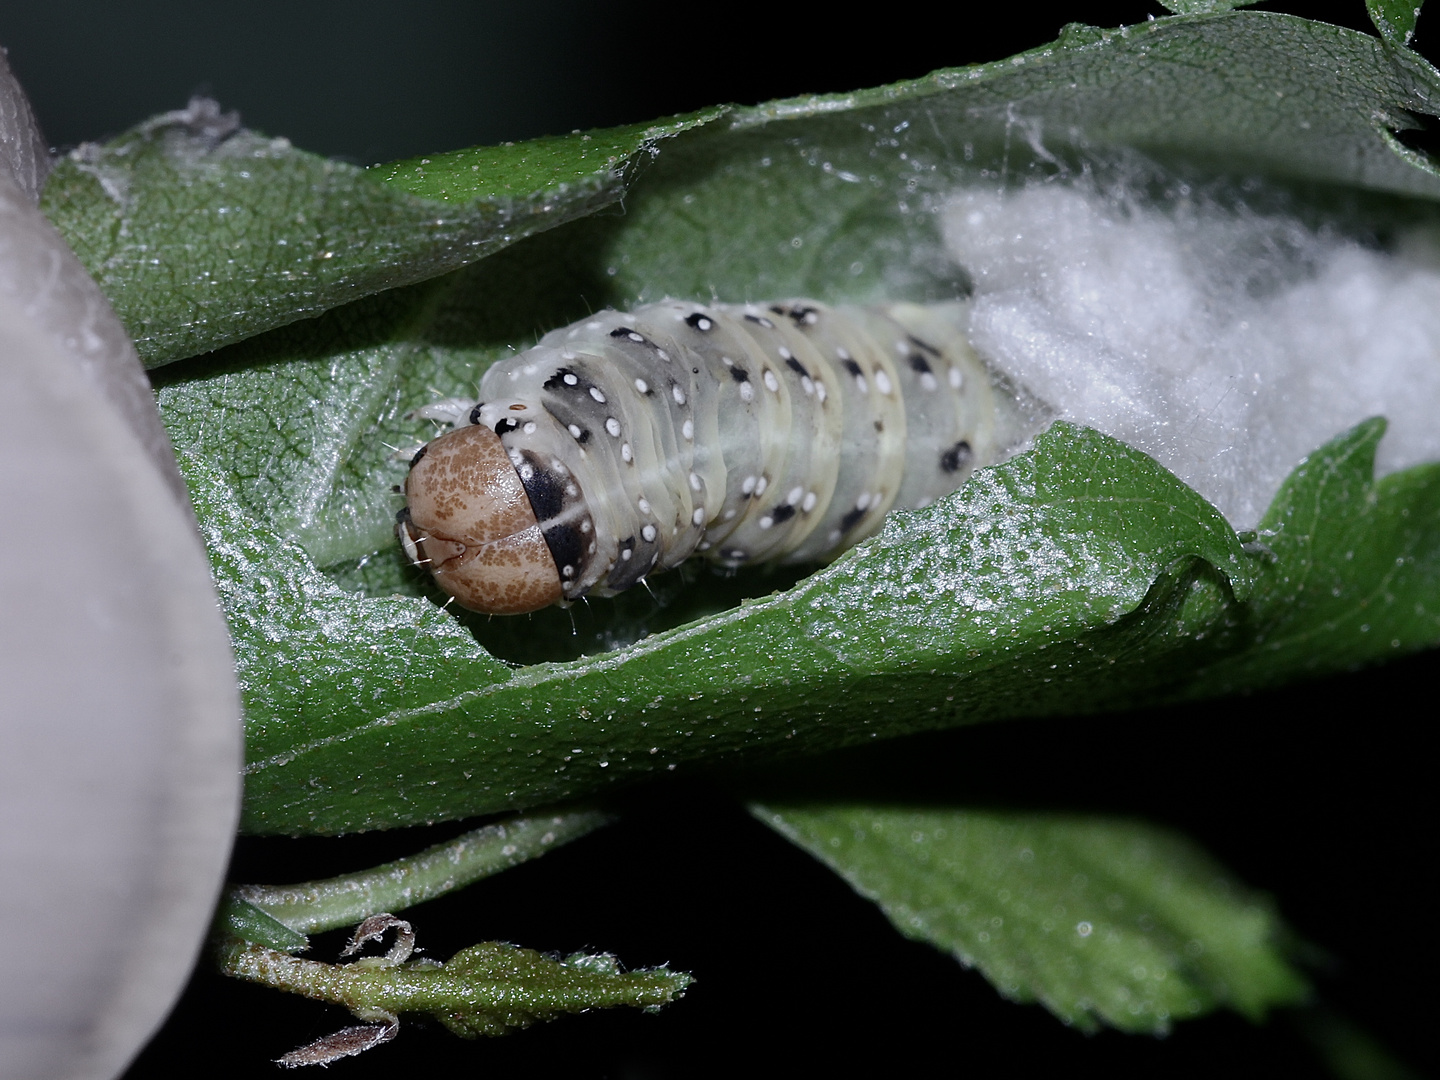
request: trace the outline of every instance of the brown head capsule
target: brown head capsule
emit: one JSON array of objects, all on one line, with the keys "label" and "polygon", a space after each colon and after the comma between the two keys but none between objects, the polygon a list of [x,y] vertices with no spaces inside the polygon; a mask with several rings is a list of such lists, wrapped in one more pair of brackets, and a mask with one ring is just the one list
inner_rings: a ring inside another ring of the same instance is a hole
[{"label": "brown head capsule", "polygon": [[561,578],[525,489],[499,437],[488,427],[471,425],[455,429],[433,440],[415,457],[404,487],[408,505],[400,514],[396,530],[408,556],[418,566],[430,571],[438,584],[466,608],[490,614],[521,614],[549,606],[562,600]]}]

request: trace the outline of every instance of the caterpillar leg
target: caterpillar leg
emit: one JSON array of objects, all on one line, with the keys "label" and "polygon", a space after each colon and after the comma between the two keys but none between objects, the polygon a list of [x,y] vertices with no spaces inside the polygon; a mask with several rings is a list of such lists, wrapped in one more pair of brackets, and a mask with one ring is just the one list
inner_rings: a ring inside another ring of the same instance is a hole
[{"label": "caterpillar leg", "polygon": [[457,426],[468,416],[475,404],[474,400],[458,398],[449,398],[439,400],[413,410],[407,414],[407,419],[422,419],[435,421],[452,427]]}]

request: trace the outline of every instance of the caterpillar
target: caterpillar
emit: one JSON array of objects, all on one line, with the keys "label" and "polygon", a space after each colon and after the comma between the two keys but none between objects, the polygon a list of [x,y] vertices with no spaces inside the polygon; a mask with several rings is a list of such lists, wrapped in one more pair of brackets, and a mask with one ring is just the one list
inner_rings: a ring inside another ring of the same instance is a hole
[{"label": "caterpillar", "polygon": [[407,556],[466,609],[512,615],[590,596],[613,595],[696,554],[730,567],[770,560],[794,563],[827,561],[874,533],[892,507],[921,508],[958,488],[976,467],[996,461],[1026,434],[1024,395],[987,367],[963,336],[964,303],[839,308],[801,299],[762,305],[702,304],[667,299],[626,313],[610,310],[547,334],[535,347],[493,365],[481,379],[479,401],[452,399],[425,406],[415,415],[455,425],[413,454],[396,523]]}]

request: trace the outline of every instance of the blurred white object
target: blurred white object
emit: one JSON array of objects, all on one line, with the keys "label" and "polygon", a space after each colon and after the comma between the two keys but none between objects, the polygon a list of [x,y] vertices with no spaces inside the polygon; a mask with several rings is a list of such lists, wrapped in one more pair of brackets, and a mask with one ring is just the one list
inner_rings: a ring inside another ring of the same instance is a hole
[{"label": "blurred white object", "polygon": [[138,358],[103,295],[35,204],[49,161],[29,107],[0,54],[0,462],[0,849],[0,1079],[109,1078],[124,1070],[174,1005],[196,960],[224,874],[238,813],[242,751],[240,709],[225,626],[185,493]]}]

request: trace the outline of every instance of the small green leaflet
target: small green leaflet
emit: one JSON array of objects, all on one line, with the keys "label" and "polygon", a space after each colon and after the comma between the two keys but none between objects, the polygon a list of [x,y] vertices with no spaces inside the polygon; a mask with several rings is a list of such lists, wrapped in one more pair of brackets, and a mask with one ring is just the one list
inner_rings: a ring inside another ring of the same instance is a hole
[{"label": "small green leaflet", "polygon": [[1008,999],[1039,1002],[1065,1022],[1089,1031],[1104,1023],[1128,1031],[1162,1034],[1172,1023],[1227,1006],[1257,1021],[1272,1006],[1299,1003],[1309,994],[1305,983],[1287,963],[1280,947],[1278,921],[1268,904],[1237,885],[1189,841],[1152,825],[1115,819],[970,810],[824,804],[754,805],[755,815],[840,874],[862,895],[877,902],[900,932],[951,953],[966,966],[975,966]]},{"label": "small green leaflet", "polygon": [[1373,22],[1384,41],[1393,46],[1400,47],[1408,46],[1414,34],[1423,0],[1366,0],[1366,6]]}]

